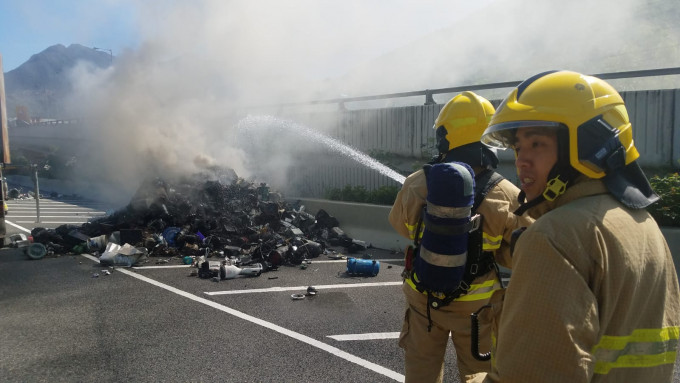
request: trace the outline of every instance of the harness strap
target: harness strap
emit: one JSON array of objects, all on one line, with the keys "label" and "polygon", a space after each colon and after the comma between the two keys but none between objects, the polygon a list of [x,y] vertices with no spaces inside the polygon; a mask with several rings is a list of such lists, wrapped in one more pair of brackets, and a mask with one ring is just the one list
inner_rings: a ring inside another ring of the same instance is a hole
[{"label": "harness strap", "polygon": [[476,212],[479,206],[482,202],[490,190],[505,178],[502,175],[490,169],[486,169],[479,174],[479,175],[475,177],[475,183],[476,189],[475,198],[472,210],[472,212]]},{"label": "harness strap", "polygon": [[432,299],[434,298],[431,291],[427,291],[427,312],[428,326],[427,328],[428,332],[431,332],[432,325],[431,312],[430,308],[432,304]]},{"label": "harness strap", "polygon": [[421,211],[421,214],[416,226],[414,234],[413,242],[414,248],[418,248],[420,245],[420,240],[421,240],[420,236],[421,230],[423,227],[424,218],[426,214],[426,206],[424,205]]}]

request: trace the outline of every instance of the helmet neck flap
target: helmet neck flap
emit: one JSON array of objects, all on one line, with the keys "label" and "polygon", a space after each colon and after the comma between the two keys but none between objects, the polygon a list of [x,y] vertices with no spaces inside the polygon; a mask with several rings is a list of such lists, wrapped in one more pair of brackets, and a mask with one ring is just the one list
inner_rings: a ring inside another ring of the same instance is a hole
[{"label": "helmet neck flap", "polygon": [[480,167],[490,169],[495,169],[497,166],[499,161],[493,150],[479,142],[473,142],[473,143],[461,146],[439,155],[436,162],[462,162],[467,164],[472,167]]},{"label": "helmet neck flap", "polygon": [[[620,166],[622,158],[617,161],[606,161],[611,165],[603,167],[606,173],[602,180],[610,193],[619,201],[628,207],[635,209],[645,208],[658,200],[659,196],[654,191],[636,160],[625,166]],[[524,191],[520,191],[517,198],[521,206],[513,213],[521,215],[529,209],[546,200],[552,201],[573,185],[576,177],[581,173],[571,166],[569,158],[569,147],[568,132],[565,128],[557,131],[558,139],[558,160],[549,173],[545,190],[542,194],[530,201],[526,201],[526,195]]]}]

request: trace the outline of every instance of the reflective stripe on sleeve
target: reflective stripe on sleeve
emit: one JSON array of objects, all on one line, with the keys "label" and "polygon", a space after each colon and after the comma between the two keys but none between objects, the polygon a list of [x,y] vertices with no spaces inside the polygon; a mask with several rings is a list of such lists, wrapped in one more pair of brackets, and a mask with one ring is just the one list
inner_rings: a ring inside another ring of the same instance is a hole
[{"label": "reflective stripe on sleeve", "polygon": [[494,236],[489,235],[485,232],[483,232],[483,251],[491,251],[496,250],[500,248],[503,237],[502,235]]},{"label": "reflective stripe on sleeve", "polygon": [[[412,241],[415,237],[415,232],[417,227],[417,223],[416,225],[411,225],[407,223],[405,223],[405,225],[407,229],[409,234],[409,237]],[[422,238],[423,233],[424,229],[423,225],[421,225],[421,229],[420,233],[419,238]]]},{"label": "reflective stripe on sleeve", "polygon": [[596,362],[594,372],[598,374],[606,374],[613,368],[636,368],[651,367],[666,364],[674,364],[676,360],[680,327],[675,326],[658,329],[636,329],[630,336],[603,336],[600,341],[592,350]]}]

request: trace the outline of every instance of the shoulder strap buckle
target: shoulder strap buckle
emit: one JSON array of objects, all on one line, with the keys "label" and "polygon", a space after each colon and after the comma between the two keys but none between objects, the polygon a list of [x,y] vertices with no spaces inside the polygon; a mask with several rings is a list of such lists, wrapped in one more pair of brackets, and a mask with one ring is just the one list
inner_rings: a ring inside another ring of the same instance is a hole
[{"label": "shoulder strap buckle", "polygon": [[469,232],[473,232],[479,229],[481,225],[481,215],[479,214],[475,214],[475,215],[471,217],[470,221],[471,225]]}]

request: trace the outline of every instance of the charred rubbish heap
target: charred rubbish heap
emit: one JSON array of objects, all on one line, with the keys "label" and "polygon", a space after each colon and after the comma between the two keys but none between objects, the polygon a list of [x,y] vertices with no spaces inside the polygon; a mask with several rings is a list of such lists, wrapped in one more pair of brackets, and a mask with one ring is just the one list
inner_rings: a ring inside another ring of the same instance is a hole
[{"label": "charred rubbish heap", "polygon": [[[218,260],[217,264],[245,266],[258,264],[262,271],[269,271],[283,265],[301,265],[309,259],[333,253],[332,247],[343,247],[349,253],[362,252],[370,246],[363,241],[349,237],[343,232],[337,219],[321,209],[314,215],[305,211],[303,205],[287,203],[280,193],[271,191],[265,183],[256,184],[238,177],[231,168],[216,177],[202,173],[184,177],[173,182],[159,178],[144,180],[128,205],[107,216],[93,220],[80,226],[64,225],[51,229],[36,227],[31,232],[34,243],[42,244],[48,254],[91,253],[99,256],[103,265],[131,266],[152,261],[152,257],[175,259],[186,264],[206,263],[209,258]],[[216,269],[209,274],[200,276],[215,276]]]}]

